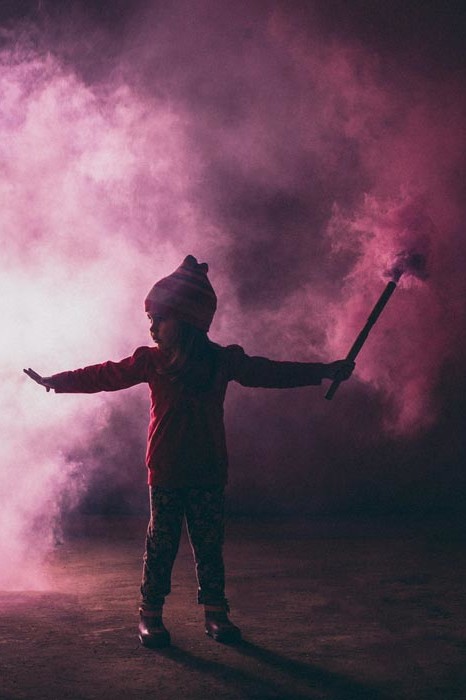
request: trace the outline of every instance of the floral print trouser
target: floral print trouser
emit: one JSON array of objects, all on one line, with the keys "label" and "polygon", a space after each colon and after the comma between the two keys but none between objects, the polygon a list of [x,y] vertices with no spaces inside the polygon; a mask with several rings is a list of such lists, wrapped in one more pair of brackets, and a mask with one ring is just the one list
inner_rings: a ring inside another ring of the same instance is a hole
[{"label": "floral print trouser", "polygon": [[224,590],[225,582],[223,557],[224,527],[224,491],[222,487],[204,488],[186,488],[174,489],[155,486],[150,488],[150,507],[151,515],[147,531],[145,552],[143,559],[143,571],[141,589],[141,609],[148,611],[160,608],[171,589],[171,572],[178,550],[183,520],[185,518],[195,561],[198,586],[198,602],[202,604],[218,604],[227,606]]}]

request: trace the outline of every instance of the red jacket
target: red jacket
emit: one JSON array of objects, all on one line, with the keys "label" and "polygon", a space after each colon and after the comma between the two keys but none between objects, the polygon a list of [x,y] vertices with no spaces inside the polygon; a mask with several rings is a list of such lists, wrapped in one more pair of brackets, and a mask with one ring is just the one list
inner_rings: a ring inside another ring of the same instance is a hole
[{"label": "red jacket", "polygon": [[117,362],[108,362],[54,375],[53,382],[56,393],[90,393],[119,390],[144,382],[149,383],[151,398],[150,417],[146,461],[149,472],[148,484],[169,487],[197,487],[225,484],[227,479],[227,454],[224,423],[223,403],[228,382],[234,380],[244,386],[280,388],[321,384],[324,365],[316,363],[279,362],[260,357],[248,357],[241,347],[235,345],[224,347],[211,343],[215,359],[213,376],[206,387],[187,387],[179,380],[174,382],[168,375],[159,373],[163,357],[158,348],[139,347],[132,356]]}]

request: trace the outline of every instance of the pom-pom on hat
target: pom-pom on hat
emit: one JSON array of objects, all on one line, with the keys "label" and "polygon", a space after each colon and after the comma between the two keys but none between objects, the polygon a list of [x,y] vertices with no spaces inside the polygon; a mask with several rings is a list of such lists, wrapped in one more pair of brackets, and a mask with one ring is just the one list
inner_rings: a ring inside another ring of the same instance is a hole
[{"label": "pom-pom on hat", "polygon": [[198,263],[195,257],[188,255],[177,269],[170,275],[160,280],[153,286],[145,300],[145,311],[152,314],[169,317],[186,322],[204,331],[208,331],[216,310],[217,302],[216,295],[207,276],[208,268],[207,263]]}]

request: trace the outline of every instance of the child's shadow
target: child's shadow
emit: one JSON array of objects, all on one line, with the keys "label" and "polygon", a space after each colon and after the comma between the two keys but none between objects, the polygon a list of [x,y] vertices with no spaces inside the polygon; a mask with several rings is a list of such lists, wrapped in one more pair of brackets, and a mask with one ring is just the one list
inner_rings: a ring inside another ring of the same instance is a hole
[{"label": "child's shadow", "polygon": [[307,684],[320,696],[323,691],[326,697],[338,700],[362,700],[366,699],[375,700],[388,700],[389,696],[379,688],[367,684],[363,684],[346,676],[309,663],[302,662],[289,658],[248,641],[244,640],[237,648],[240,653],[277,669],[284,675]]},{"label": "child's shadow", "polygon": [[[232,647],[239,655],[252,659],[261,665],[255,664],[256,671],[251,671],[245,663],[242,669],[216,661],[199,657],[187,650],[174,646],[162,651],[163,655],[195,671],[213,676],[225,685],[243,691],[245,697],[264,697],[285,700],[309,700],[313,698],[321,698],[323,693],[330,700],[389,700],[389,696],[376,687],[362,684],[345,676],[314,665],[289,658],[248,641],[244,640]],[[300,691],[292,689],[296,686],[308,686],[309,690]],[[270,673],[264,666],[269,667],[276,673]]]}]

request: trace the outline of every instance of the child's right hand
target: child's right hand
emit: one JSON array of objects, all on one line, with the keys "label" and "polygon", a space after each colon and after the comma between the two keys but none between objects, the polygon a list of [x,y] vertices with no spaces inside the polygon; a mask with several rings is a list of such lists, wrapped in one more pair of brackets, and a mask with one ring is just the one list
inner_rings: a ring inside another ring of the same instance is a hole
[{"label": "child's right hand", "polygon": [[346,381],[351,375],[355,367],[354,361],[345,359],[330,363],[326,365],[326,378],[336,381]]},{"label": "child's right hand", "polygon": [[45,387],[47,392],[54,388],[53,381],[51,377],[43,377],[30,368],[22,370],[26,374],[37,383]]}]

